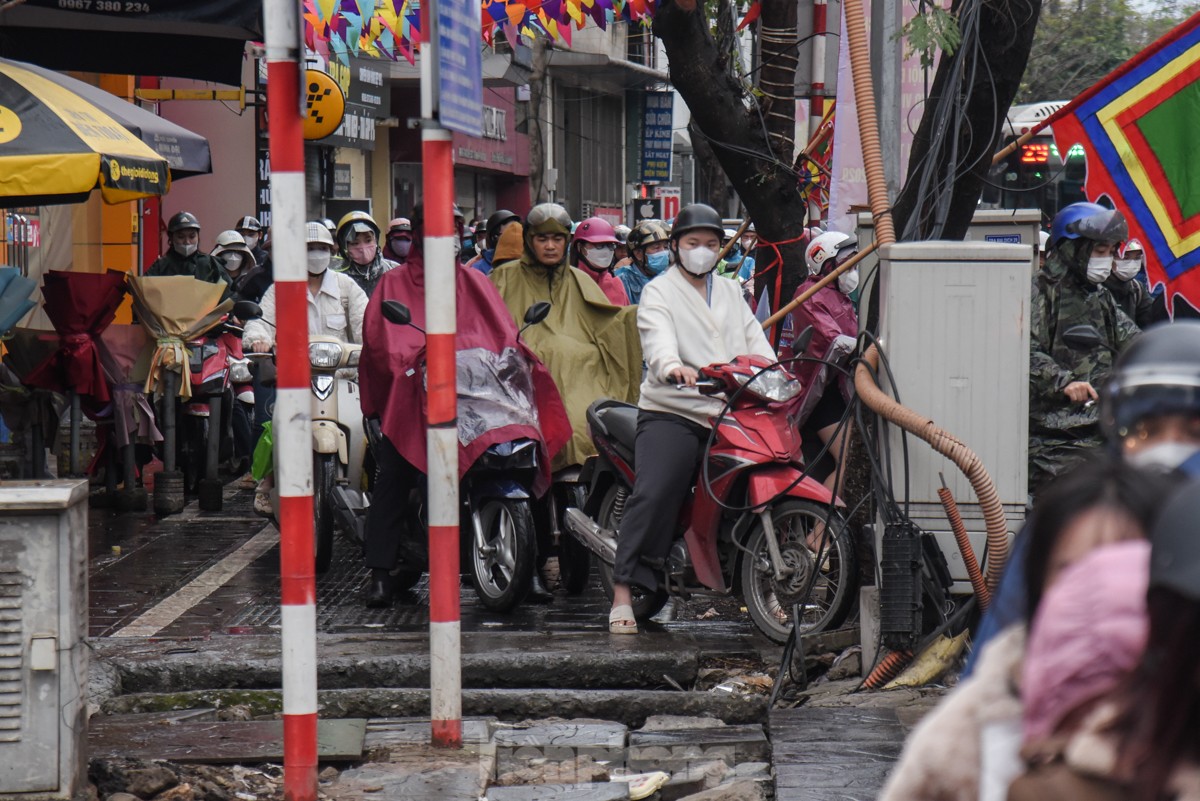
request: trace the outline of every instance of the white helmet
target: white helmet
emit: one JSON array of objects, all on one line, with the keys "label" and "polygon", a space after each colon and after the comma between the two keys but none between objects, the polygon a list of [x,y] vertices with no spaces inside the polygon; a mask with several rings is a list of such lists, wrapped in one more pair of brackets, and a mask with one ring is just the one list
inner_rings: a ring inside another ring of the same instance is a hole
[{"label": "white helmet", "polygon": [[253,267],[257,264],[252,252],[246,244],[243,236],[237,230],[226,230],[217,235],[211,254],[218,257],[231,252],[242,254],[243,258],[238,268]]},{"label": "white helmet", "polygon": [[336,249],[336,245],[331,234],[328,229],[323,223],[316,221],[311,221],[306,224],[306,241],[308,244],[317,243],[324,245],[332,252]]},{"label": "white helmet", "polygon": [[1039,245],[1038,252],[1042,254],[1047,252],[1050,236],[1048,232],[1039,230],[1038,234],[1039,238]]},{"label": "white helmet", "polygon": [[834,231],[830,231],[817,236],[810,242],[805,251],[805,258],[809,275],[816,275],[821,273],[823,266],[828,259],[845,249],[857,246],[857,241],[850,235]]}]

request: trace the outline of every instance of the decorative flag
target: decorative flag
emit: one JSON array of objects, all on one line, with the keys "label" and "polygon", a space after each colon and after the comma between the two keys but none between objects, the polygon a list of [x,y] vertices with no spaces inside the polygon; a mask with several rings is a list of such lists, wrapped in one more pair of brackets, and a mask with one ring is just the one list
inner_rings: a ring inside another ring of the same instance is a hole
[{"label": "decorative flag", "polygon": [[1131,238],[1137,238],[1145,245],[1148,280],[1152,289],[1164,285],[1168,312],[1173,314],[1174,296],[1181,295],[1196,309],[1200,304],[1200,227],[1200,162],[1195,157],[1195,133],[1200,125],[1200,12],[1157,40],[1049,118],[1060,155],[1069,153],[1071,146],[1081,145],[1086,157],[1085,194],[1094,201],[1106,196],[1128,219]]}]

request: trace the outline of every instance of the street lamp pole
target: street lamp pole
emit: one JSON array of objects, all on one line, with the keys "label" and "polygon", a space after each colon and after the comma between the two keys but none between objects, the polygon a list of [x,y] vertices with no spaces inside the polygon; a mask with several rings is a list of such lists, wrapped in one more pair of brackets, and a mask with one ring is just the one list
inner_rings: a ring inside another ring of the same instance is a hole
[{"label": "street lamp pole", "polygon": [[317,695],[315,581],[313,538],[310,371],[308,348],[304,154],[301,111],[299,5],[295,0],[263,0],[268,92],[272,249],[276,306],[277,391],[274,411],[275,475],[278,490],[281,549],[281,618],[284,749],[284,796],[287,801],[317,801]]},{"label": "street lamp pole", "polygon": [[421,6],[423,42],[421,48],[421,115],[423,178],[427,391],[428,510],[431,684],[431,742],[435,747],[462,748],[459,514],[459,454],[457,420],[456,357],[455,231],[453,214],[454,184],[451,132],[439,122],[438,76],[440,52],[438,0],[426,0]]}]

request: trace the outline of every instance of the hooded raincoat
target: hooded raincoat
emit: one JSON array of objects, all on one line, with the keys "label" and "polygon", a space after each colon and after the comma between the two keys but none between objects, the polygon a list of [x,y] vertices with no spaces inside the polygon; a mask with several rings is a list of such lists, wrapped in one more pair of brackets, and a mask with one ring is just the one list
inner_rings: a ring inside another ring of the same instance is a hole
[{"label": "hooded raincoat", "polygon": [[544,322],[529,328],[524,335],[529,346],[546,365],[559,388],[573,429],[572,439],[554,460],[553,470],[580,464],[596,451],[587,432],[586,410],[595,399],[610,398],[636,404],[642,364],[635,310],[614,306],[591,278],[578,269],[562,264],[552,268],[541,267],[527,251],[520,260],[497,266],[488,277],[495,285],[514,319],[521,320],[529,306],[538,301],[550,301],[551,312]]},{"label": "hooded raincoat", "polygon": [[[550,461],[572,434],[563,404],[548,370],[517,337],[517,328],[493,285],[479,272],[458,264],[456,268],[458,419],[461,475],[492,445],[524,438],[540,441],[542,473],[533,489],[538,495],[548,486]],[[421,254],[412,254],[404,265],[383,275],[368,305],[364,322],[364,346],[359,368],[364,416],[379,416],[383,433],[406,461],[424,473],[427,468],[425,417],[425,335],[412,326],[391,324],[382,317],[382,301],[399,300],[411,310],[413,325],[425,329],[424,270]]]}]

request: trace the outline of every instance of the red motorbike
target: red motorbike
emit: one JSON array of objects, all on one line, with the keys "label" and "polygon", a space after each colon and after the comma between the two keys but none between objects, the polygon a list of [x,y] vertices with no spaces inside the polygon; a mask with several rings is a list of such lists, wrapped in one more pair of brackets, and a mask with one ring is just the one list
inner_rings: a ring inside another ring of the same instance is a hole
[{"label": "red motorbike", "polygon": [[[801,633],[831,628],[843,620],[854,603],[857,570],[854,546],[839,508],[845,506],[821,484],[804,473],[800,435],[791,414],[802,387],[786,370],[759,357],[739,357],[732,362],[703,367],[696,387],[705,395],[726,394],[731,401],[725,413],[711,420],[714,432],[690,497],[681,509],[670,553],[661,563],[645,560],[661,575],[658,589],[651,593],[634,588],[634,617],[646,619],[660,610],[669,597],[740,595],[755,624],[770,640],[786,642],[797,614]],[[583,468],[591,489],[585,509],[567,509],[564,520],[569,533],[599,558],[602,583],[611,600],[613,567],[623,511],[633,487],[637,406],[601,399],[588,408],[589,433],[599,452]]]}]

